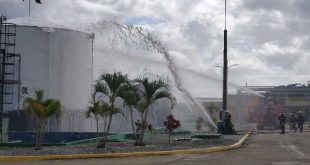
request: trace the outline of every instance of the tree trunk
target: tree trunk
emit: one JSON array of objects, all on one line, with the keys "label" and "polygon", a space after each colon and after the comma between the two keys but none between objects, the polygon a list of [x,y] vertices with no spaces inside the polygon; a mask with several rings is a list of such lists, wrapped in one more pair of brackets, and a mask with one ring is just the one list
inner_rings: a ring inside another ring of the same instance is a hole
[{"label": "tree trunk", "polygon": [[142,146],[143,144],[143,140],[144,128],[143,130],[144,122],[144,117],[142,113],[141,115],[141,127],[140,131],[139,135],[140,133],[139,138],[139,144],[138,145]]},{"label": "tree trunk", "polygon": [[107,129],[106,131],[107,125],[107,118],[109,117],[104,117],[104,126],[102,138],[100,141],[100,144],[98,144],[97,148],[103,148],[104,144],[105,135],[107,134]]},{"label": "tree trunk", "polygon": [[42,124],[40,129],[39,138],[39,143],[38,147],[40,147],[37,149],[41,149],[42,143],[43,145],[44,139],[45,130],[47,123],[48,119],[43,119]]},{"label": "tree trunk", "polygon": [[98,118],[96,118],[96,126],[97,140],[97,145],[99,145],[99,138],[98,125]]},{"label": "tree trunk", "polygon": [[35,150],[39,150],[41,149],[42,137],[42,132],[44,127],[45,121],[43,119],[39,119],[38,127],[38,131],[36,137],[36,145]]},{"label": "tree trunk", "polygon": [[109,133],[110,128],[112,119],[113,116],[111,115],[109,119],[109,121],[107,131],[104,139],[102,148],[105,148],[105,144],[106,144]]},{"label": "tree trunk", "polygon": [[141,133],[140,137],[141,135],[139,145],[144,146],[145,144],[143,142],[144,137],[145,129],[147,126],[146,120],[147,118],[147,112],[149,111],[146,111],[144,117],[142,113],[142,129]]},{"label": "tree trunk", "polygon": [[39,146],[39,141],[40,131],[39,129],[36,133],[35,147],[35,150],[39,150],[40,149]]},{"label": "tree trunk", "polygon": [[36,133],[35,137],[36,135],[35,140],[35,150],[39,150],[40,149],[39,145],[40,139],[39,141],[40,137],[39,139],[40,135],[41,127],[41,123],[39,122],[41,122],[39,118],[35,118],[35,124],[34,128],[36,129]]},{"label": "tree trunk", "polygon": [[138,141],[135,129],[134,125],[133,116],[132,108],[130,106],[130,110],[131,120],[132,128],[135,139],[135,145],[137,145]]}]

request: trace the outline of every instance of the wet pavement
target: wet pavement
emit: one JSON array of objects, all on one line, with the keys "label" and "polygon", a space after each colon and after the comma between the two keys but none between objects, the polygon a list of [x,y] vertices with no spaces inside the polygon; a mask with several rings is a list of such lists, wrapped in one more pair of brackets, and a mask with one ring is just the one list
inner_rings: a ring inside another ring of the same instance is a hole
[{"label": "wet pavement", "polygon": [[193,155],[189,154],[183,155],[161,156],[149,157],[136,157],[124,158],[102,159],[72,160],[61,160],[43,161],[21,162],[1,162],[0,165],[20,165],[18,164],[27,165],[55,165],[53,164],[62,165],[97,165],[101,164],[108,165],[144,165],[148,164],[153,165],[186,165],[199,164],[222,165],[262,165],[306,165],[310,164],[310,133],[309,131],[301,133],[297,132],[289,132],[286,134],[281,134],[277,131],[259,131],[254,133],[252,137],[239,149],[222,152],[198,155]]}]

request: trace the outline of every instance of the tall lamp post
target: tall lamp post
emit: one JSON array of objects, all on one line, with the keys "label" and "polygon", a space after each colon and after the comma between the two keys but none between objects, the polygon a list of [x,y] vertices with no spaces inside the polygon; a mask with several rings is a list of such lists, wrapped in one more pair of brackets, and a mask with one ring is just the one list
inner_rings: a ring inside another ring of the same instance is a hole
[{"label": "tall lamp post", "polygon": [[227,89],[228,71],[229,67],[235,66],[239,64],[235,64],[228,66],[227,49],[227,38],[226,19],[226,13],[227,1],[225,0],[225,21],[224,38],[224,42],[223,61],[223,88],[222,105],[222,109],[220,112],[220,117],[219,115],[220,120],[218,123],[218,131],[219,133],[228,134],[234,134],[236,133],[231,122],[231,115],[228,114],[228,116],[227,121],[224,120],[224,113],[227,112],[227,98],[228,100],[227,93]]},{"label": "tall lamp post", "polygon": [[223,114],[226,110],[227,112],[227,81],[228,73],[227,75],[228,70],[228,66],[227,51],[227,37],[226,20],[226,7],[227,5],[226,0],[225,1],[225,21],[224,38],[224,43],[223,60],[223,87],[222,104],[222,114],[221,112],[220,120],[223,120]]},{"label": "tall lamp post", "polygon": [[219,133],[223,133],[225,131],[223,117],[224,114],[227,110],[227,74],[228,68],[227,51],[227,37],[226,20],[226,10],[227,4],[226,0],[225,1],[225,17],[224,40],[223,60],[223,85],[222,102],[222,108],[220,112],[219,117],[220,121],[217,124]]}]

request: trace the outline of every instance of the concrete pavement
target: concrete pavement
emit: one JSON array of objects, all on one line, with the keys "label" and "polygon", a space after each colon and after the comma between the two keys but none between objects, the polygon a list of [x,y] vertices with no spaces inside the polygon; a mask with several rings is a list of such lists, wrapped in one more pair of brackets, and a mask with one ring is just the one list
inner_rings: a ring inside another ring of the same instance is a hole
[{"label": "concrete pavement", "polygon": [[310,132],[298,133],[290,132],[284,135],[277,133],[268,132],[264,134],[254,134],[246,144],[239,149],[207,154],[197,155],[189,155],[191,154],[183,155],[162,156],[148,157],[134,157],[124,158],[102,159],[71,160],[60,160],[42,161],[20,162],[0,162],[0,165],[86,165],[129,165],[188,165],[199,164],[222,165],[269,165],[310,165]]}]

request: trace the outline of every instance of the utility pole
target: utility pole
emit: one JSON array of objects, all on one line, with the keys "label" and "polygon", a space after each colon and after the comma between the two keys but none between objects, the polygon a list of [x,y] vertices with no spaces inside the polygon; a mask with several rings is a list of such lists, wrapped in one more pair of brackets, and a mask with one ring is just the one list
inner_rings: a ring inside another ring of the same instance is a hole
[{"label": "utility pole", "polygon": [[223,115],[227,109],[227,83],[228,71],[228,67],[227,50],[227,37],[226,20],[226,0],[225,1],[225,21],[224,38],[224,43],[223,60],[223,88],[222,105],[222,112],[220,118],[222,121],[223,119]]}]

